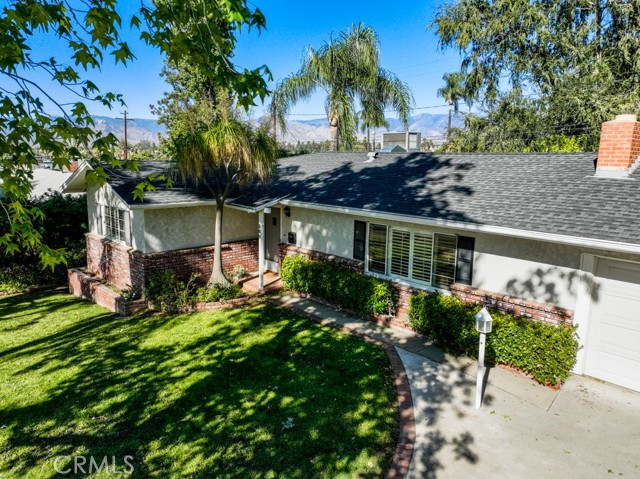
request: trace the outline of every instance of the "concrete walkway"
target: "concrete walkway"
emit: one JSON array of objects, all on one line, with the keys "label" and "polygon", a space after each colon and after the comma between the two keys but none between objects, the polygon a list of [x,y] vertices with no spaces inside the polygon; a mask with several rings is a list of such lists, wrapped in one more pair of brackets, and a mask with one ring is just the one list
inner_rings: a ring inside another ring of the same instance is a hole
[{"label": "concrete walkway", "polygon": [[282,295],[273,298],[281,304],[340,324],[394,345],[402,360],[409,378],[414,405],[416,436],[415,449],[408,477],[413,479],[432,478],[608,478],[615,477],[640,478],[640,394],[581,376],[571,376],[560,391],[544,387],[521,375],[501,368],[487,370],[484,403],[480,410],[474,408],[476,366],[472,361],[443,354],[417,334],[404,330],[380,327],[371,322],[353,319],[333,309],[311,300],[290,295]]}]

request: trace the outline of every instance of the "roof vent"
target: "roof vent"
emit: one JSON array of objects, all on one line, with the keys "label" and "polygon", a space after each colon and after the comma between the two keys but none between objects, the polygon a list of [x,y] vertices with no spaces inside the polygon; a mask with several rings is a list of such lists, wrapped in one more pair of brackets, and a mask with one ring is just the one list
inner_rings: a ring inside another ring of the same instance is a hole
[{"label": "roof vent", "polygon": [[365,163],[370,163],[374,161],[378,156],[378,152],[369,152],[367,155],[367,160],[365,160]]}]

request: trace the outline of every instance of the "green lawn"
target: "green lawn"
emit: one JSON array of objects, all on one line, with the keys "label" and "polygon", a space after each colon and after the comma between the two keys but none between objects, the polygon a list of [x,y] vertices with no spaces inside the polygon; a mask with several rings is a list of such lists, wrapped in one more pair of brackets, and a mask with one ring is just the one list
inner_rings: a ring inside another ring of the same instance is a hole
[{"label": "green lawn", "polygon": [[[120,477],[195,478],[371,478],[383,476],[392,456],[397,433],[396,398],[391,369],[385,352],[380,348],[267,304],[221,312],[210,312],[185,315],[149,315],[126,319],[118,318],[102,308],[65,294],[45,292],[0,299],[0,478],[117,477],[109,472],[57,475],[53,467],[57,456],[85,456],[87,473],[91,455],[98,464],[107,456],[111,468],[114,458],[117,471],[126,472],[133,463],[134,473]],[[59,469],[66,471],[74,466],[65,458],[58,460]]]}]

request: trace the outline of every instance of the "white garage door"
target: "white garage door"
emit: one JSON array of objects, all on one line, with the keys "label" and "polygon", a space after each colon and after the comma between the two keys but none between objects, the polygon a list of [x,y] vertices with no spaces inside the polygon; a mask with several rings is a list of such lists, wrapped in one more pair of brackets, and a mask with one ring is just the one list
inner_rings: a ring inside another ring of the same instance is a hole
[{"label": "white garage door", "polygon": [[640,264],[617,261],[599,258],[597,268],[593,293],[586,354],[585,374],[632,389],[640,391]]}]

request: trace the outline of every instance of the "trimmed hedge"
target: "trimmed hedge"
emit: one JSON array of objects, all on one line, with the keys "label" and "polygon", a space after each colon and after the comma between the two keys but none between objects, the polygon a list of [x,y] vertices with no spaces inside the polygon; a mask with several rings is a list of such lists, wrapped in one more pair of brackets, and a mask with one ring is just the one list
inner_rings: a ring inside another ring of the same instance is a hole
[{"label": "trimmed hedge", "polygon": [[302,293],[311,294],[320,298],[364,316],[375,314],[393,314],[395,302],[395,290],[390,282],[362,274],[331,262],[309,259],[301,255],[287,256],[283,262],[281,270],[281,278],[288,289]]},{"label": "trimmed hedge", "polygon": [[[535,322],[523,317],[517,318],[496,310],[492,310],[493,324],[493,332],[487,335],[486,357],[488,361],[505,364],[526,372],[541,383],[555,385],[567,378],[576,360],[578,344],[574,327],[559,327],[541,322]],[[483,306],[476,304],[468,304],[455,297],[442,295],[438,293],[421,293],[411,296],[409,317],[412,328],[432,340],[445,351],[477,358],[479,334],[475,329],[475,315]]]}]

